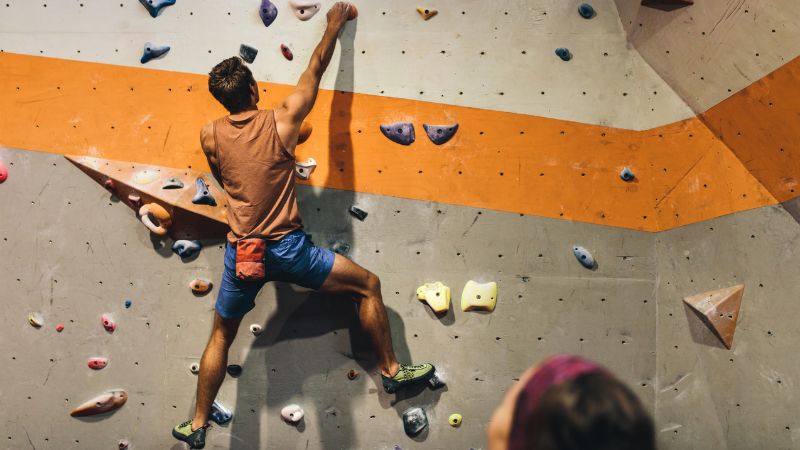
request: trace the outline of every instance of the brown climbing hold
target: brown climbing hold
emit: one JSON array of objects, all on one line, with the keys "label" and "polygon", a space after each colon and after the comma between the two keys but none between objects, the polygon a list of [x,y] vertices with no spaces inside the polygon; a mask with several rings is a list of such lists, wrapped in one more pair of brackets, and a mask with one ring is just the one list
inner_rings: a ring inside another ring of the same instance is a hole
[{"label": "brown climbing hold", "polygon": [[211,288],[212,284],[210,281],[199,279],[194,279],[189,285],[193,293],[197,295],[204,294],[208,292]]},{"label": "brown climbing hold", "polygon": [[293,59],[293,54],[290,48],[284,44],[281,44],[280,48],[283,55],[287,60],[292,61]]},{"label": "brown climbing hold", "polygon": [[417,9],[418,13],[422,16],[424,20],[428,20],[434,16],[438,14],[438,10],[434,9],[421,7],[417,7]]},{"label": "brown climbing hold", "polygon": [[313,127],[311,123],[307,121],[303,121],[300,128],[298,136],[298,144],[301,144],[308,140],[313,130]]},{"label": "brown climbing hold", "polygon": [[112,390],[96,397],[79,406],[71,411],[70,415],[73,417],[79,417],[100,414],[118,409],[126,403],[128,396],[124,390]]},{"label": "brown climbing hold", "polygon": [[354,380],[359,377],[359,373],[357,370],[353,369],[352,369],[348,371],[347,376],[349,380]]},{"label": "brown climbing hold", "polygon": [[684,302],[697,312],[708,327],[712,330],[728,349],[731,348],[743,295],[744,285],[738,285],[726,288],[685,297]]}]

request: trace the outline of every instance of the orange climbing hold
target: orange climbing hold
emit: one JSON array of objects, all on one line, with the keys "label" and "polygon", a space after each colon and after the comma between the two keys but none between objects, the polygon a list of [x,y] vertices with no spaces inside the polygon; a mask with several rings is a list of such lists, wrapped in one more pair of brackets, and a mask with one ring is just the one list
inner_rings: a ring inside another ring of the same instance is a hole
[{"label": "orange climbing hold", "polygon": [[423,18],[426,21],[438,14],[438,10],[434,9],[421,7],[417,7],[418,12]]},{"label": "orange climbing hold", "polygon": [[712,330],[728,349],[731,348],[737,322],[744,288],[744,284],[685,297],[684,302],[697,312],[708,327]]},{"label": "orange climbing hold", "polygon": [[124,390],[112,390],[96,397],[79,406],[71,411],[70,415],[76,417],[89,416],[109,412],[118,409],[126,403],[128,396]]},{"label": "orange climbing hold", "polygon": [[194,279],[189,285],[193,293],[199,295],[204,294],[210,291],[212,284],[210,281],[199,279]]}]

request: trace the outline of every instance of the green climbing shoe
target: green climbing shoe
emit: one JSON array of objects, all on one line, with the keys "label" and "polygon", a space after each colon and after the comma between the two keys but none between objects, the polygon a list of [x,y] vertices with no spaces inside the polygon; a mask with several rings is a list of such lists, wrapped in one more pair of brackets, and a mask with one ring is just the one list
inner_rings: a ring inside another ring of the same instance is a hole
[{"label": "green climbing shoe", "polygon": [[382,382],[385,392],[392,394],[402,387],[419,382],[426,382],[434,376],[435,366],[426,363],[418,365],[406,365],[400,364],[399,370],[395,376],[390,378],[382,376]]},{"label": "green climbing shoe", "polygon": [[172,430],[172,433],[175,438],[188,444],[191,449],[203,449],[205,445],[205,438],[206,430],[210,425],[206,425],[192,432],[192,421],[191,419],[178,425]]}]

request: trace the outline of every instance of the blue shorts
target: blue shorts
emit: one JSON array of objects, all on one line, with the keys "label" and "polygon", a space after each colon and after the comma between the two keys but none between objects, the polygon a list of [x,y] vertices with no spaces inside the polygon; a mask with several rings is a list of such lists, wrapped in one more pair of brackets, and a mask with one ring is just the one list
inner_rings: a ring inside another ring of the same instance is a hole
[{"label": "blue shorts", "polygon": [[282,281],[313,289],[319,289],[332,271],[335,256],[332,251],[315,246],[308,235],[300,229],[284,236],[280,241],[267,243],[267,249],[265,255],[265,263],[266,279],[254,281],[242,281],[235,276],[236,256],[236,245],[225,244],[224,268],[215,307],[218,314],[226,319],[242,317],[255,307],[255,298],[264,284],[270,281]]}]

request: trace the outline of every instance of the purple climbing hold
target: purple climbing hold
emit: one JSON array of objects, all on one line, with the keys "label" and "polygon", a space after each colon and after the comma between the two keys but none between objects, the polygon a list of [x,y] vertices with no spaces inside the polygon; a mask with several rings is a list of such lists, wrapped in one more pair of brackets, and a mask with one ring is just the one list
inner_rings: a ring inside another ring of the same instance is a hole
[{"label": "purple climbing hold", "polygon": [[459,125],[457,123],[453,125],[435,125],[423,124],[423,127],[426,133],[432,142],[437,145],[441,145],[449,141],[454,136],[458,129]]},{"label": "purple climbing hold", "polygon": [[261,5],[259,11],[260,16],[265,26],[268,27],[272,24],[278,15],[278,11],[276,6],[269,0],[262,0]]},{"label": "purple climbing hold", "polygon": [[256,48],[249,46],[245,44],[240,44],[239,54],[242,59],[248,63],[252,64],[257,56],[258,51]]},{"label": "purple climbing hold", "polygon": [[192,200],[192,203],[197,204],[203,204],[207,205],[216,206],[216,202],[213,196],[210,192],[209,188],[205,181],[201,176],[196,179],[196,187],[197,191],[195,195]]},{"label": "purple climbing hold", "polygon": [[165,7],[173,5],[176,3],[176,0],[139,0],[142,5],[149,11],[150,15],[154,18],[158,16],[161,10]]},{"label": "purple climbing hold", "polygon": [[157,46],[151,43],[152,42],[147,42],[144,47],[144,52],[140,60],[143,65],[153,59],[158,58],[166,54],[170,50],[170,46]]},{"label": "purple climbing hold", "polygon": [[415,140],[415,133],[413,124],[409,122],[397,122],[392,124],[380,125],[381,132],[388,138],[394,142],[403,145],[411,145]]}]

